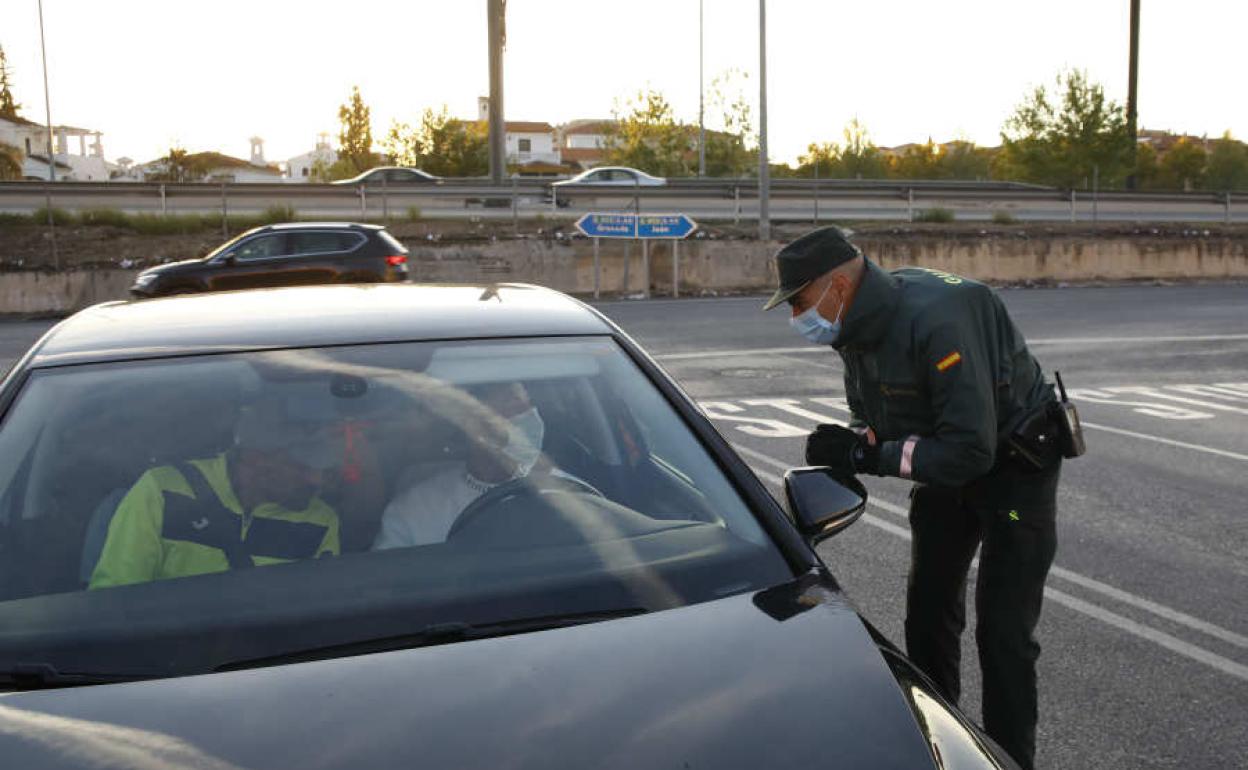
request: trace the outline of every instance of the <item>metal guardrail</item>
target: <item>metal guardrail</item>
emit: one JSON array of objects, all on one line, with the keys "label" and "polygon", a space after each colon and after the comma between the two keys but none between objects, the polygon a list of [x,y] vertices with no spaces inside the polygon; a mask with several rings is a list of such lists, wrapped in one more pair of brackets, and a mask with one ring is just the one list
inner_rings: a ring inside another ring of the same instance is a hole
[{"label": "metal guardrail", "polygon": [[[547,209],[558,212],[551,197],[551,178],[514,178],[497,185],[478,178],[457,178],[430,185],[362,186],[302,183],[0,182],[0,210],[31,212],[45,206],[45,190],[52,192],[54,206],[75,210],[116,209],[157,214],[255,212],[271,206],[286,206],[332,217],[401,216],[404,209],[422,209],[423,215],[465,215],[478,207],[496,209],[494,215],[529,216]],[[1096,222],[1098,206],[1139,207],[1141,220],[1181,221],[1182,215],[1149,213],[1146,208],[1170,205],[1189,211],[1200,208],[1204,220],[1242,221],[1248,192],[1144,192],[1069,190],[1010,182],[967,182],[952,180],[912,180],[778,179],[772,181],[770,196],[792,208],[812,202],[816,221],[822,204],[825,216],[838,205],[847,210],[874,206],[881,217],[904,220],[927,208],[965,206],[974,211],[1002,209],[1031,213],[1028,218],[1068,219],[1057,212],[1055,204],[1069,209],[1069,219],[1075,222],[1077,206],[1093,206],[1091,219]],[[748,178],[679,178],[659,187],[584,185],[562,185],[555,189],[558,200],[581,206],[628,210],[643,206],[700,209],[703,216],[754,219],[742,204],[757,208],[757,179]]]}]

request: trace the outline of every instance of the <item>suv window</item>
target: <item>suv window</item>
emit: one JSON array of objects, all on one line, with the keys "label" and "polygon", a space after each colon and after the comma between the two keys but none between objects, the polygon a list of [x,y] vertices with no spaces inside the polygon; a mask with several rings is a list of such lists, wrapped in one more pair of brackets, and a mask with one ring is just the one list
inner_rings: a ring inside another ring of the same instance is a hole
[{"label": "suv window", "polygon": [[297,255],[340,252],[352,250],[364,241],[363,236],[357,234],[337,231],[303,231],[290,234],[291,242],[290,252]]},{"label": "suv window", "polygon": [[252,260],[283,256],[288,253],[285,247],[286,234],[271,234],[256,237],[244,242],[231,253],[237,260]]}]

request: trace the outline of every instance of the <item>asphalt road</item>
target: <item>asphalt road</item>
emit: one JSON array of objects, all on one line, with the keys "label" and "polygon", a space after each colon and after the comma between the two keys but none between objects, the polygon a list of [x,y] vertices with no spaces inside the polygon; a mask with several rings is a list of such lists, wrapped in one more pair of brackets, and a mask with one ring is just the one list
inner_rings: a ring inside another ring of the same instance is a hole
[{"label": "asphalt road", "polygon": [[[1248,768],[1248,528],[1244,500],[1248,477],[1248,285],[1005,290],[1002,295],[1047,372],[1060,369],[1087,422],[1089,454],[1065,465],[1059,500],[1059,548],[1041,621],[1039,762],[1049,768]],[[817,421],[844,419],[840,363],[831,351],[805,344],[788,326],[782,311],[759,313],[762,297],[603,303],[599,306],[653,353],[707,411],[777,496],[784,468],[801,464],[804,436]],[[819,550],[858,607],[887,635],[900,642],[909,535],[905,512],[907,485],[897,480],[868,479],[872,500],[863,519]],[[50,325],[47,321],[0,323],[0,361],[13,360]],[[978,719],[980,689],[974,646],[972,605],[964,654],[964,709]]]},{"label": "asphalt road", "polygon": [[[1055,768],[1248,767],[1248,530],[1244,500],[1248,477],[1248,285],[1005,290],[1002,295],[1046,371],[1060,370],[1087,423],[1088,455],[1065,464],[1059,499],[1059,548],[1039,629],[1041,704],[1038,758],[1042,766]],[[805,435],[819,421],[845,419],[841,366],[833,351],[808,345],[789,328],[784,310],[760,313],[761,297],[604,303],[599,306],[647,348],[705,409],[778,497],[784,468],[801,464]],[[909,558],[906,482],[869,478],[872,501],[862,521],[821,546],[820,553],[864,614],[892,639],[901,642],[905,581]],[[972,605],[963,649],[964,709],[978,719],[980,693]]]}]

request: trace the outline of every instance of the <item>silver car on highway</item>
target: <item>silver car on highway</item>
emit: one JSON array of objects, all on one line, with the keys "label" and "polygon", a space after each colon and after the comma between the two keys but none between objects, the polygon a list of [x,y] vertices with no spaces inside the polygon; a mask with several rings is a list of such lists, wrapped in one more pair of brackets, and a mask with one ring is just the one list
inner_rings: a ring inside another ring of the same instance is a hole
[{"label": "silver car on highway", "polygon": [[603,186],[646,187],[666,186],[668,182],[665,178],[654,176],[640,170],[621,166],[604,166],[591,169],[566,180],[552,183],[552,187],[558,188],[585,185]]}]

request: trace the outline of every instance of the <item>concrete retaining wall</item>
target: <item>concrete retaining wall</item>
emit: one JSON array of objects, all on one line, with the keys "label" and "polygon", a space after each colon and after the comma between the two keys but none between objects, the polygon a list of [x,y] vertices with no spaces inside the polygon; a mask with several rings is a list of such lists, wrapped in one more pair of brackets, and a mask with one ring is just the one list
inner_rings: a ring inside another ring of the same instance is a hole
[{"label": "concrete retaining wall", "polygon": [[[924,265],[992,283],[1035,281],[1070,282],[1159,279],[1178,280],[1248,279],[1248,239],[1224,237],[1145,238],[1141,237],[896,237],[868,235],[855,239],[870,256],[889,269],[905,265]],[[433,245],[422,241],[409,244],[411,273],[414,281],[468,283],[513,281],[540,284],[568,293],[590,294],[594,287],[593,243],[580,239],[573,241],[520,240],[474,245]],[[123,299],[137,270],[86,269],[57,273],[30,271],[0,273],[0,313],[36,314],[69,312],[102,301]],[[693,295],[724,292],[768,290],[775,282],[771,257],[781,244],[725,240],[686,241],[679,244],[681,293]],[[603,294],[636,294],[646,286],[645,256],[641,244],[619,240],[601,242],[599,285]],[[672,243],[657,243],[649,245],[650,289],[657,294],[670,294],[672,279]]]}]

